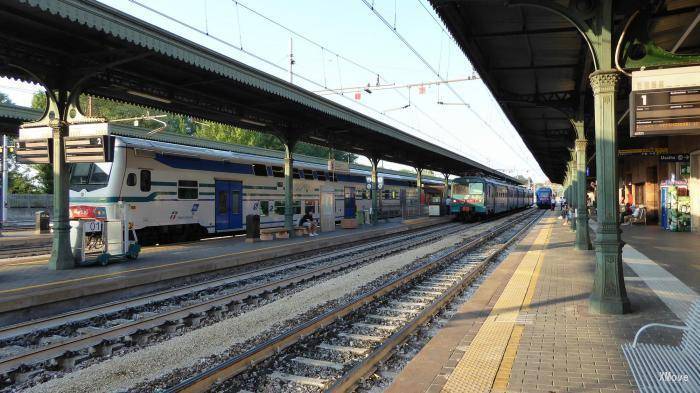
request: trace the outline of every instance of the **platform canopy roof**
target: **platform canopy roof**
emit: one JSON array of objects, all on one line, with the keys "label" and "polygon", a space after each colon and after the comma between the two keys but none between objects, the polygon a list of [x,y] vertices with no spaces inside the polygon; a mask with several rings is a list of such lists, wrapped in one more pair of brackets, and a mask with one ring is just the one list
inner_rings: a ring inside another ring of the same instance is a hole
[{"label": "platform canopy roof", "polygon": [[79,88],[84,93],[259,131],[288,135],[303,141],[408,165],[455,174],[479,172],[510,181],[515,179],[448,150],[428,142],[278,78],[253,68],[207,48],[93,0],[7,0],[0,3],[0,75],[69,89],[75,81],[80,81]]},{"label": "platform canopy roof", "polygon": [[[461,48],[478,72],[550,180],[557,183],[564,180],[567,162],[576,137],[570,119],[583,114],[590,142],[593,128],[592,115],[592,96],[588,76],[593,70],[590,53],[580,33],[562,16],[542,7],[532,6],[551,4],[565,7],[568,3],[586,6],[596,1],[520,0],[503,1],[489,0],[429,0]],[[657,45],[669,51],[674,47],[698,14],[699,0],[656,0],[638,1],[616,0],[615,5],[615,38],[629,15],[643,5],[651,17],[646,28],[650,38]],[[676,49],[678,54],[697,51],[700,42],[700,31],[688,30],[688,35]],[[627,108],[628,86],[623,85],[619,97],[620,118]],[[624,135],[628,123],[621,123],[620,134]]]}]

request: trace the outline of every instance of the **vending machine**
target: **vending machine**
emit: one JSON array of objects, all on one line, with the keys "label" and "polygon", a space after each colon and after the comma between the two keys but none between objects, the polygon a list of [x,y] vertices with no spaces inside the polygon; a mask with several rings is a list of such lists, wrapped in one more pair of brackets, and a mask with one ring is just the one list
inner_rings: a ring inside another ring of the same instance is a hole
[{"label": "vending machine", "polygon": [[663,228],[672,231],[677,231],[681,232],[690,230],[690,201],[687,182],[675,180],[673,181],[664,181],[661,185],[661,224]]}]

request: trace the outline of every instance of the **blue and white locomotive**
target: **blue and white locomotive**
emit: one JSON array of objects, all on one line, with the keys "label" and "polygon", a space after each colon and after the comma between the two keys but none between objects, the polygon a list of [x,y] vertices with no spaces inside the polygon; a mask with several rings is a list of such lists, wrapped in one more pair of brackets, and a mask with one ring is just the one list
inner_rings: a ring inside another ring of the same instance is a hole
[{"label": "blue and white locomotive", "polygon": [[543,209],[550,209],[553,201],[554,201],[553,196],[553,190],[549,187],[541,187],[536,190],[536,204],[538,208]]},{"label": "blue and white locomotive", "polygon": [[483,177],[472,176],[456,178],[452,182],[449,203],[451,214],[464,221],[477,219],[523,208],[530,206],[532,201],[532,192],[527,188],[506,183],[498,180]]}]

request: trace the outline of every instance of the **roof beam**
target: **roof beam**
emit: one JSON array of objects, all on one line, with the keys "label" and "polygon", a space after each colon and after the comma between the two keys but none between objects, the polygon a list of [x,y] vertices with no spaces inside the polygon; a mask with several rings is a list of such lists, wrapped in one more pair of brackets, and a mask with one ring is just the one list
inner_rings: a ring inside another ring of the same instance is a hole
[{"label": "roof beam", "polygon": [[565,27],[563,28],[535,29],[531,30],[526,30],[512,31],[489,33],[474,34],[470,35],[470,38],[478,38],[476,39],[484,38],[505,37],[518,36],[526,34],[529,35],[533,35],[556,34],[561,33],[578,32],[574,27]]},{"label": "roof beam", "polygon": [[493,71],[500,71],[523,70],[530,70],[547,69],[570,68],[574,68],[579,67],[579,63],[574,63],[570,64],[562,64],[540,65],[514,66],[502,67],[491,67],[490,70]]}]

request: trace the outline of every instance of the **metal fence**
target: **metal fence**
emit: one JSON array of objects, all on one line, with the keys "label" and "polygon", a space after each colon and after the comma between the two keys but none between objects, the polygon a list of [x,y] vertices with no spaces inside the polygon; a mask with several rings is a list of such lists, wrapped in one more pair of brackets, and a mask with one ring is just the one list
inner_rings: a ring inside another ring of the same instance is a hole
[{"label": "metal fence", "polygon": [[7,199],[8,203],[8,208],[51,208],[53,205],[53,196],[50,194],[9,194]]}]

